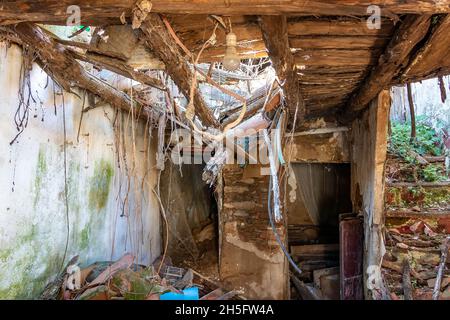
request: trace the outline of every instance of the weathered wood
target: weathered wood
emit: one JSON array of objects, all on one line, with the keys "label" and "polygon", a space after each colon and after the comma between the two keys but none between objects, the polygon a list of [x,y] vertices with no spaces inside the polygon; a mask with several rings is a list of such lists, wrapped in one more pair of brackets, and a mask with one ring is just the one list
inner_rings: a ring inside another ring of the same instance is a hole
[{"label": "weathered wood", "polygon": [[[264,106],[266,99],[265,95],[247,104],[247,109],[242,120],[247,119],[254,115],[259,111],[261,111]],[[279,92],[273,95],[267,102],[265,109],[268,111],[267,108],[273,108],[277,106],[280,102],[280,94]],[[222,121],[222,126],[225,126],[237,120],[240,114],[240,108],[239,110]]]},{"label": "weathered wood", "polygon": [[365,248],[364,257],[364,283],[370,283],[365,289],[365,299],[384,299],[385,289],[381,276],[380,270],[384,245],[383,240],[384,216],[384,166],[387,150],[387,133],[390,104],[390,91],[384,90],[372,102],[361,118],[354,120],[352,126],[352,170],[351,174],[352,180],[352,199],[354,212],[364,215]]},{"label": "weathered wood", "polygon": [[450,29],[450,15],[447,15],[442,18],[434,28],[431,35],[427,40],[420,50],[418,50],[400,78],[400,82],[412,81],[443,75],[450,74],[450,38],[447,36]]},{"label": "weathered wood", "polygon": [[[166,64],[166,71],[188,100],[193,78],[193,73],[178,45],[169,33],[161,19],[157,14],[150,14],[141,26],[147,44],[154,54]],[[194,103],[196,113],[205,125],[217,127],[218,123],[211,111],[204,101],[198,88],[194,88]]]},{"label": "weathered wood", "polygon": [[372,99],[376,97],[378,93],[389,85],[394,77],[400,70],[401,66],[403,65],[416,44],[424,38],[428,31],[430,24],[430,16],[426,15],[422,16],[407,16],[403,22],[399,26],[376,66],[372,70],[358,91],[353,95],[348,104],[344,118],[354,118],[355,114],[366,107]]},{"label": "weathered wood", "polygon": [[52,36],[54,41],[64,45],[78,48],[88,50],[86,51],[99,54],[113,58],[119,59],[124,61],[127,60],[125,56],[118,53],[105,50],[98,49],[87,43],[80,42],[67,40],[62,39],[58,38],[52,34],[51,36]]},{"label": "weathered wood", "polygon": [[26,44],[33,48],[38,56],[41,63],[40,64],[44,71],[48,72],[67,91],[71,91],[70,86],[76,86],[85,89],[100,97],[103,100],[113,106],[128,111],[132,108],[132,103],[129,97],[124,93],[103,82],[85,71],[82,67],[62,45],[55,42],[37,26],[29,23],[20,23],[11,29],[20,37],[20,39]]},{"label": "weathered wood", "polygon": [[83,54],[76,51],[70,50],[70,53],[75,59],[91,63],[97,66],[111,71],[123,76],[134,80],[143,84],[163,90],[166,89],[161,80],[152,77],[142,72],[136,70],[124,62],[120,60],[96,54]]},{"label": "weathered wood", "polygon": [[379,49],[369,50],[368,49],[364,50],[361,49],[355,50],[323,49],[325,50],[303,50],[295,52],[294,56],[296,65],[298,66],[299,70],[303,70],[308,71],[310,66],[323,66],[332,67],[337,66],[344,67],[343,70],[345,73],[345,67],[354,66],[362,66],[375,65],[377,58],[381,52]]},{"label": "weathered wood", "polygon": [[[396,14],[421,14],[450,13],[450,4],[446,1],[437,2],[432,0],[414,1],[392,0],[387,2],[383,0],[357,1],[353,0],[309,1],[298,0],[292,1],[254,0],[245,1],[235,0],[226,1],[222,0],[192,0],[188,1],[172,0],[152,0],[152,12],[159,13],[200,14],[233,15],[240,15],[244,13],[248,15],[267,15],[288,14],[311,15],[341,15],[346,16],[357,15],[366,16],[368,5],[378,5],[382,9],[381,14],[389,16]],[[27,21],[40,23],[47,22],[65,24],[68,15],[67,8],[72,5],[80,6],[81,16],[81,24],[86,25],[99,25],[112,18],[119,19],[123,12],[128,18],[136,1],[132,0],[111,0],[107,1],[77,0],[45,0],[41,1],[27,0],[3,1],[0,13],[0,20],[4,23],[14,23]]]},{"label": "weathered wood", "polygon": [[353,18],[355,19],[342,19],[341,17],[333,19],[328,19],[319,17],[314,19],[308,18],[309,19],[303,18],[299,20],[294,17],[288,19],[288,31],[289,37],[297,36],[301,37],[314,35],[315,36],[362,36],[366,37],[371,36],[390,36],[393,29],[393,21],[383,18],[380,29],[371,29],[367,28],[367,21],[364,19]]},{"label": "weathered wood", "polygon": [[289,37],[289,41],[291,49],[332,49],[339,48],[340,50],[344,49],[348,49],[352,50],[359,49],[381,48],[385,46],[388,40],[388,37],[366,36],[351,36],[309,36],[293,37]]},{"label": "weathered wood", "polygon": [[264,41],[272,62],[282,86],[288,107],[292,115],[297,111],[297,117],[299,123],[302,122],[305,112],[304,102],[301,95],[293,56],[290,49],[287,31],[287,20],[285,16],[262,16],[260,19],[260,24]]},{"label": "weathered wood", "polygon": [[[302,61],[302,62],[298,69],[298,73],[303,74],[311,75],[312,76],[316,74],[321,74],[321,75],[325,74],[330,77],[339,76],[339,74],[345,73],[366,72],[369,66],[366,64],[359,64],[345,65],[347,64],[331,66],[325,64],[319,65],[321,64],[314,64],[310,65],[306,62]],[[302,68],[301,65],[302,65],[306,66]]]},{"label": "weathered wood", "polygon": [[341,96],[345,94],[350,93],[357,87],[358,83],[345,83],[345,82],[338,85],[304,85],[301,89],[302,94],[305,100],[310,99],[318,99],[333,98],[337,96]]},{"label": "weathered wood", "polygon": [[360,71],[358,72],[338,73],[334,74],[324,73],[318,73],[320,72],[315,73],[309,72],[305,74],[298,73],[299,75],[299,80],[301,84],[315,84],[320,85],[320,84],[324,85],[329,84],[341,84],[347,82],[352,82],[356,83],[364,78],[364,72]]},{"label": "weathered wood", "polygon": [[[236,48],[237,52],[241,59],[257,58],[266,57],[267,53],[263,40],[255,40],[242,45],[238,45]],[[203,52],[199,62],[221,62],[225,54],[226,48],[225,43],[220,45],[216,45],[210,48],[206,48]],[[193,54],[198,54],[199,50],[193,50]]]}]

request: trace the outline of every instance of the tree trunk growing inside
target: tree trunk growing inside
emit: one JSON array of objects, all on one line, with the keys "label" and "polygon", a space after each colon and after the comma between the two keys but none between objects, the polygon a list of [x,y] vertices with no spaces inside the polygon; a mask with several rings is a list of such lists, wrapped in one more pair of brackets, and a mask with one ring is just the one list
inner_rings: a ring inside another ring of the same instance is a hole
[{"label": "tree trunk growing inside", "polygon": [[415,140],[416,136],[416,125],[415,114],[414,103],[412,93],[411,83],[407,83],[407,91],[409,107],[410,111],[411,127],[411,135],[410,142],[412,142]]}]

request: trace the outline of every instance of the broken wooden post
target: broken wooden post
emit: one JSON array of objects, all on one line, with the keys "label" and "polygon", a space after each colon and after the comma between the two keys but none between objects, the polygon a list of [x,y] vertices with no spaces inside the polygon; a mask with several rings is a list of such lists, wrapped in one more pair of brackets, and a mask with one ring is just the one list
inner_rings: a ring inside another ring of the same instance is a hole
[{"label": "broken wooden post", "polygon": [[381,273],[381,265],[385,250],[383,238],[384,220],[384,171],[387,149],[387,135],[390,104],[390,94],[388,90],[384,90],[370,103],[369,107],[360,118],[354,120],[352,126],[352,193],[353,211],[364,216],[364,286],[366,299],[388,299]]},{"label": "broken wooden post", "polygon": [[[144,38],[147,45],[157,57],[165,63],[166,71],[187,99],[189,99],[191,86],[193,78],[193,71],[186,60],[180,48],[168,31],[161,18],[156,14],[149,14],[146,20],[142,23],[141,28],[144,34]],[[199,117],[204,125],[218,127],[218,122],[202,97],[197,86],[194,90],[194,104],[196,113]]]}]

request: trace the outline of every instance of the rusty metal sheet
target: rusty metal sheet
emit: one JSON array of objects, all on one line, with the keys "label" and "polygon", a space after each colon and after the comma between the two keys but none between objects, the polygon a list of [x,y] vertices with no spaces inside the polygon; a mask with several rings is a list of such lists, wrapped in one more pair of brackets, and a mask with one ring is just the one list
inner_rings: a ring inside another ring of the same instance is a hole
[{"label": "rusty metal sheet", "polygon": [[363,283],[363,223],[361,219],[354,217],[348,218],[341,219],[339,228],[340,236],[340,294],[341,300],[362,300],[364,296]]}]

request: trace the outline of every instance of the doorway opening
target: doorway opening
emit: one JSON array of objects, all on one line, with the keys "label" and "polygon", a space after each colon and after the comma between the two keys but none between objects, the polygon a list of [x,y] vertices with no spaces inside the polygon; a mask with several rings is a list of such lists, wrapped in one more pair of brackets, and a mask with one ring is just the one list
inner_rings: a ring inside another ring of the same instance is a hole
[{"label": "doorway opening", "polygon": [[291,299],[341,299],[341,272],[342,267],[340,261],[346,252],[340,252],[343,246],[342,239],[342,232],[346,227],[344,221],[351,216],[352,209],[351,196],[351,169],[350,164],[310,163],[297,163],[292,165],[295,178],[295,195],[291,184],[290,192],[287,198],[288,226],[288,243],[291,255],[302,271],[302,274],[291,273]]}]

